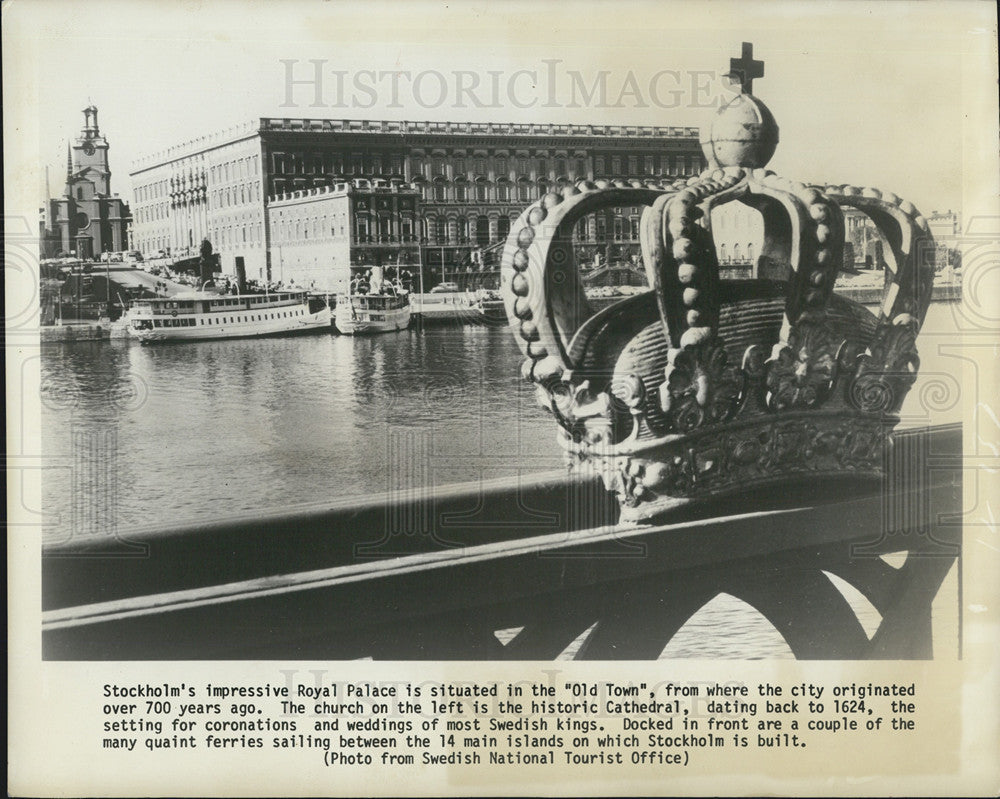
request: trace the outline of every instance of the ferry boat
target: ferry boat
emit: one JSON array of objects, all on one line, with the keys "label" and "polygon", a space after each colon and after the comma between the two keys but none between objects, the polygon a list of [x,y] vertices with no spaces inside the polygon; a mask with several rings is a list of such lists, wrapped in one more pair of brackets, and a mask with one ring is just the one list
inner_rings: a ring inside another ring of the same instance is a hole
[{"label": "ferry boat", "polygon": [[281,291],[276,293],[227,295],[203,291],[193,291],[166,298],[135,300],[128,312],[130,335],[144,342],[254,337],[276,335],[316,329],[329,329],[331,318],[330,308],[320,298],[310,298],[306,291]]},{"label": "ferry boat", "polygon": [[476,308],[479,314],[481,323],[489,325],[506,325],[508,321],[504,302],[498,292],[481,288],[476,294]]},{"label": "ferry boat", "polygon": [[408,328],[411,318],[410,294],[398,282],[385,281],[381,267],[370,267],[371,276],[367,281],[367,291],[363,291],[363,281],[356,282],[352,293],[338,295],[336,300],[335,323],[337,329],[344,335],[362,335],[397,331]]}]

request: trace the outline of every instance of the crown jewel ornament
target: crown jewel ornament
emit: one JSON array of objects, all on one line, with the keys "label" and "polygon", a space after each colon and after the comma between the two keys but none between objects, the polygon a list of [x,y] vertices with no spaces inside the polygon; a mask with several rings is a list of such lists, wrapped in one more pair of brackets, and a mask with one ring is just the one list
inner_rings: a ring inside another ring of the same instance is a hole
[{"label": "crown jewel ornament", "polygon": [[[930,299],[936,249],[927,224],[910,202],[872,188],[792,182],[764,168],[778,145],[778,126],[768,108],[750,92],[754,78],[763,77],[763,63],[752,59],[752,46],[744,43],[742,57],[730,63],[740,93],[720,108],[700,138],[709,167],[696,177],[664,184],[618,180],[580,181],[558,193],[551,192],[524,211],[513,227],[502,257],[502,288],[509,321],[525,358],[521,374],[536,385],[539,402],[554,415],[570,468],[596,469],[622,504],[622,521],[641,521],[688,502],[804,479],[880,476],[901,405],[920,365],[915,342]],[[580,218],[611,207],[646,205],[639,229],[649,290],[594,313],[573,260],[572,231]],[[877,313],[833,292],[845,249],[843,208],[853,208],[869,217],[885,242],[885,282]],[[753,280],[721,280],[711,225],[711,210],[735,201],[761,212],[765,235]]]}]

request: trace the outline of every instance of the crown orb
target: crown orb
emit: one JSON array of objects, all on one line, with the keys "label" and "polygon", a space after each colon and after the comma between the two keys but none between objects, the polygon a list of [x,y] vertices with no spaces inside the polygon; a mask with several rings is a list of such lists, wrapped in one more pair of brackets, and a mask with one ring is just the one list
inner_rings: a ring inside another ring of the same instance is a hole
[{"label": "crown orb", "polygon": [[779,130],[773,114],[760,100],[750,94],[740,94],[720,108],[707,131],[703,131],[701,146],[711,166],[726,167],[763,168],[775,153],[779,138]]}]

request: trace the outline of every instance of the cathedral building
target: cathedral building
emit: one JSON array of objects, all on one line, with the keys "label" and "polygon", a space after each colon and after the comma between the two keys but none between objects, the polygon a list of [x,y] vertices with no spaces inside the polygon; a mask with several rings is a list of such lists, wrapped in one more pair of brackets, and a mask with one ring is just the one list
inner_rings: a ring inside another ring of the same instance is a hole
[{"label": "cathedral building", "polygon": [[95,259],[105,252],[119,252],[129,248],[129,231],[131,220],[129,206],[110,190],[109,142],[99,129],[97,108],[92,105],[84,109],[84,126],[74,143],[68,147],[65,185],[62,197],[46,200],[40,223],[40,248],[42,257],[73,256],[85,260]]}]

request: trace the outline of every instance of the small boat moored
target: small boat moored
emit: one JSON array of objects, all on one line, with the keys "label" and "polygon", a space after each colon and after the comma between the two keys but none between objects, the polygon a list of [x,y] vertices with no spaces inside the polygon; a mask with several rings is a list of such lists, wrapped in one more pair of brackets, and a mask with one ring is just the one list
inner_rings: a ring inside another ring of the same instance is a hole
[{"label": "small boat moored", "polygon": [[481,289],[476,292],[476,307],[479,314],[481,323],[493,326],[506,325],[508,321],[504,301],[498,292],[486,289]]},{"label": "small boat moored", "polygon": [[350,294],[341,294],[337,296],[334,320],[338,332],[347,335],[362,335],[398,331],[408,327],[411,319],[410,294],[398,281],[391,282],[385,279],[382,267],[370,267],[371,275],[369,279],[356,281]]}]

